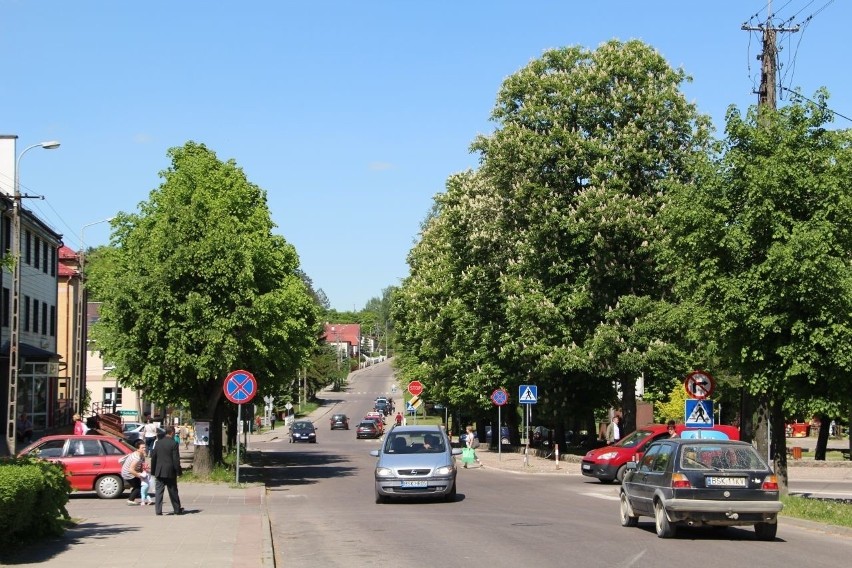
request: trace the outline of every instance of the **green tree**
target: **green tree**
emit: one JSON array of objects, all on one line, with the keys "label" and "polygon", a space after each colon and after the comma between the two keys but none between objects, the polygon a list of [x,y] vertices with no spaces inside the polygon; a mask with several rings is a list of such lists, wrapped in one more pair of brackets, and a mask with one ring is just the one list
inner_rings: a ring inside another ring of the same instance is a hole
[{"label": "green tree", "polygon": [[[852,207],[852,154],[849,131],[830,131],[823,126],[832,118],[825,106],[825,93],[817,95],[818,103],[793,104],[778,111],[750,109],[744,118],[734,107],[729,110],[723,151],[717,162],[708,167],[700,183],[682,186],[667,212],[669,264],[676,272],[680,294],[705,309],[707,333],[714,335],[725,365],[741,376],[748,395],[763,403],[769,414],[758,415],[758,424],[772,424],[772,452],[776,470],[786,487],[786,458],[784,430],[784,407],[790,400],[815,399],[848,401],[852,346],[849,316],[852,311],[852,267],[849,263],[852,235],[848,221]],[[765,435],[754,439],[766,453]]]},{"label": "green tree", "polygon": [[164,181],[134,213],[120,213],[113,222],[112,246],[93,267],[89,284],[102,302],[101,319],[92,331],[105,358],[114,362],[121,385],[142,390],[148,400],[188,405],[195,419],[211,418],[213,446],[200,446],[195,454],[194,471],[204,476],[221,457],[221,423],[233,409],[224,405],[223,382],[229,371],[241,368],[251,371],[258,380],[260,395],[275,392],[278,385],[292,380],[315,344],[318,308],[300,272],[296,250],[281,237],[274,234],[264,191],[248,181],[233,161],[223,162],[203,145],[188,141],[183,147],[169,149],[171,166],[160,174]]},{"label": "green tree", "polygon": [[665,204],[669,183],[690,180],[693,157],[707,151],[708,119],[699,115],[678,88],[688,79],[682,70],[673,70],[659,53],[640,41],[611,41],[592,51],[577,47],[551,50],[505,81],[492,116],[499,126],[493,135],[480,137],[472,147],[482,154],[482,172],[497,193],[506,223],[501,234],[509,255],[501,285],[507,300],[507,318],[513,343],[506,348],[545,395],[540,411],[558,417],[572,414],[590,416],[595,407],[617,404],[620,391],[627,429],[635,427],[634,384],[641,373],[649,386],[688,370],[688,351],[683,347],[686,323],[676,306],[658,260],[661,225],[657,216]]}]

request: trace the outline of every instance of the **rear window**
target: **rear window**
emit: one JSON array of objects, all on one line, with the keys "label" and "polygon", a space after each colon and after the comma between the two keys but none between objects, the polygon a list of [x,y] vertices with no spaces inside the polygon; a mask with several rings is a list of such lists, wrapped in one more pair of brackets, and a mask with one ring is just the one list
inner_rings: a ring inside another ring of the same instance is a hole
[{"label": "rear window", "polygon": [[714,470],[765,470],[769,468],[759,456],[752,446],[745,445],[741,446],[732,446],[705,444],[683,445],[681,453],[681,467],[685,469]]}]

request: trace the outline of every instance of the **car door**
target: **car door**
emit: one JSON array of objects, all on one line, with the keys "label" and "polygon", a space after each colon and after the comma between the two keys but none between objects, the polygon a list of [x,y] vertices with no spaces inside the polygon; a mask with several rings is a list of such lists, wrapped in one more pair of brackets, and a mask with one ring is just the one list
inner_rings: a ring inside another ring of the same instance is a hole
[{"label": "car door", "polygon": [[645,515],[649,515],[653,514],[653,485],[649,483],[649,475],[651,478],[651,483],[653,483],[654,465],[655,460],[660,450],[661,445],[652,445],[646,451],[637,465],[637,471],[624,483],[626,492],[635,513]]},{"label": "car door", "polygon": [[95,438],[82,436],[69,439],[65,454],[61,460],[66,469],[66,474],[72,486],[80,490],[92,490],[96,479],[104,470],[106,458],[99,440]]}]

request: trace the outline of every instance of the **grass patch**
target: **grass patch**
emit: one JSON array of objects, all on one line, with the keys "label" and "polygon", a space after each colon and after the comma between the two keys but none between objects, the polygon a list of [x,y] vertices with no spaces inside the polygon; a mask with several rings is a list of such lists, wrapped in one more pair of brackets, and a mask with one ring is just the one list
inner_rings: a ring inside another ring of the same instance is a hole
[{"label": "grass patch", "polygon": [[843,502],[812,499],[789,495],[781,498],[784,508],[780,515],[847,527],[852,527],[852,504]]},{"label": "grass patch", "polygon": [[315,402],[308,402],[301,405],[300,410],[296,412],[295,416],[298,418],[303,418],[307,416],[317,409],[320,405]]}]

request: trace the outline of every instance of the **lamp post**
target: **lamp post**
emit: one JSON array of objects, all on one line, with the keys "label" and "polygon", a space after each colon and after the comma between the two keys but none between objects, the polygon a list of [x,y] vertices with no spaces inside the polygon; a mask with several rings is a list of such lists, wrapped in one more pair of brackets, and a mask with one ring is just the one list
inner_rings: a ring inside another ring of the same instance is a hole
[{"label": "lamp post", "polygon": [[18,156],[15,163],[11,238],[10,249],[13,260],[13,274],[9,350],[9,374],[7,424],[7,448],[10,455],[15,455],[16,438],[17,392],[19,369],[19,311],[21,276],[20,262],[21,252],[21,219],[20,164],[21,159],[29,150],[40,147],[46,149],[57,149],[61,144],[57,141],[46,141],[26,147]]},{"label": "lamp post", "polygon": [[[72,402],[75,412],[82,414],[82,400],[81,396],[83,377],[85,370],[83,363],[86,350],[85,345],[85,320],[84,316],[85,306],[85,244],[84,236],[86,228],[103,223],[111,221],[113,217],[82,225],[80,232],[80,249],[79,256],[80,276],[77,297],[77,305],[75,317],[75,344],[74,373],[72,379]],[[113,394],[114,403],[117,395],[117,385],[116,390]]]}]

